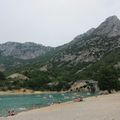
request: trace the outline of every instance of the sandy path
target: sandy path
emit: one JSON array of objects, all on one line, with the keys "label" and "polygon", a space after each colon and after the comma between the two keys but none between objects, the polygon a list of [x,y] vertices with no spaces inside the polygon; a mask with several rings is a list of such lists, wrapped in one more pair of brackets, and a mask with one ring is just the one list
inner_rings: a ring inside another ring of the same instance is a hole
[{"label": "sandy path", "polygon": [[105,96],[94,97],[86,98],[83,102],[77,103],[72,102],[60,104],[58,105],[54,105],[49,107],[33,110],[27,112],[23,112],[13,117],[5,118],[0,118],[0,120],[120,120],[120,93],[116,93],[118,94],[105,95]]}]

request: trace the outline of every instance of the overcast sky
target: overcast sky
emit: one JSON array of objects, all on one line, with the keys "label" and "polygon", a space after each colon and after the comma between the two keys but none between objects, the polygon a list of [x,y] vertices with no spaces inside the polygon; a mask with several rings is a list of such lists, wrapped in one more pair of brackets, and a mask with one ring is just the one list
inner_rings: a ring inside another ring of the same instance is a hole
[{"label": "overcast sky", "polygon": [[64,44],[70,41],[76,36],[85,32],[89,29],[93,27],[96,27],[108,17],[112,15],[117,15],[120,19],[120,0],[0,0],[0,43],[6,42],[6,41],[27,42],[29,41],[44,44],[42,45],[56,46]]}]

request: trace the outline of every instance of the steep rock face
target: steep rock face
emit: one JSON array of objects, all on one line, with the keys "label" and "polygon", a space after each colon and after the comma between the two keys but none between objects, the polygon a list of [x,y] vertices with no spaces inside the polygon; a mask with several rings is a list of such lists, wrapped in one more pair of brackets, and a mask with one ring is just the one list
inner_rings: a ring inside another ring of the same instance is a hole
[{"label": "steep rock face", "polygon": [[6,42],[8,43],[1,44],[0,47],[0,51],[2,56],[10,56],[16,58],[27,60],[28,59],[32,59],[40,56],[45,54],[51,50],[53,48],[49,47],[46,47],[42,45],[37,44],[29,42],[24,43],[22,44],[23,43],[11,42]]},{"label": "steep rock face", "polygon": [[103,56],[116,48],[118,48],[120,45],[120,21],[116,16],[112,16],[108,18],[101,24],[97,28],[93,28],[91,29],[85,33],[76,37],[75,38],[74,40],[69,43],[64,45],[57,48],[56,47],[57,52],[51,60],[49,61],[50,67],[51,69],[51,63],[53,67],[54,65],[60,68],[62,67],[66,68],[67,67],[71,67],[71,66],[76,68],[77,65],[78,67],[81,63],[79,70],[83,70],[82,69],[90,64],[95,62],[101,59]]}]

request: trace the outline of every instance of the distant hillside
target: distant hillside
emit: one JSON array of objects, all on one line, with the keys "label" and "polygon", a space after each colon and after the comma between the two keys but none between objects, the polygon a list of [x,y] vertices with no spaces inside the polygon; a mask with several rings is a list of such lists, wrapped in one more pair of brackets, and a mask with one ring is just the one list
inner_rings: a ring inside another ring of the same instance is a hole
[{"label": "distant hillside", "polygon": [[44,55],[48,52],[54,48],[50,47],[47,47],[42,45],[29,42],[24,43],[10,42],[6,42],[8,43],[1,44],[0,47],[0,52],[2,56],[8,56],[21,59],[26,60],[31,59]]},{"label": "distant hillside", "polygon": [[24,66],[24,64],[28,64],[31,63],[32,59],[36,59],[36,58],[38,59],[39,57],[39,59],[44,56],[48,53],[54,50],[55,49],[51,47],[47,47],[42,45],[29,42],[24,43],[10,42],[6,42],[8,43],[0,44],[0,66],[2,66],[0,70],[4,70],[8,68],[12,68],[18,66]]}]

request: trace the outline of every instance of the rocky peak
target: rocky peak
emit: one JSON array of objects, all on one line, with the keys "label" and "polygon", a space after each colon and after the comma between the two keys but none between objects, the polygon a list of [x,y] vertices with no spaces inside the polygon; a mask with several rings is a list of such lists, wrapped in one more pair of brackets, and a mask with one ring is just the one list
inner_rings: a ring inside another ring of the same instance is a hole
[{"label": "rocky peak", "polygon": [[105,20],[102,24],[99,24],[101,25],[97,27],[94,32],[95,35],[104,35],[108,37],[113,37],[120,36],[120,20],[116,17],[118,16],[111,16]]}]

